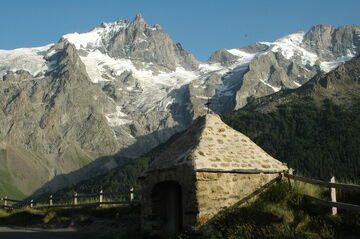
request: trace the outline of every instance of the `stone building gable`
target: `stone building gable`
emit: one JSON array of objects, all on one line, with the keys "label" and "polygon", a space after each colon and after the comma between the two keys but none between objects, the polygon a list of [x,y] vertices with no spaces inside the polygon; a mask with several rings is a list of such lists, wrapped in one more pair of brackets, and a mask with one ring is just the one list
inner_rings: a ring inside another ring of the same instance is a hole
[{"label": "stone building gable", "polygon": [[180,165],[185,165],[193,167],[193,161],[189,157],[195,149],[199,143],[200,137],[203,130],[204,130],[206,118],[204,117],[199,117],[188,130],[173,143],[168,147],[166,151],[162,153],[157,157],[154,160],[150,165],[147,171],[160,170],[169,168],[173,168]]},{"label": "stone building gable", "polygon": [[164,152],[157,157],[151,164],[148,171],[159,170],[176,167],[180,165],[186,165],[191,167],[195,170],[235,171],[252,172],[280,172],[287,169],[286,165],[275,159],[268,154],[246,136],[230,127],[223,122],[218,115],[208,114],[209,115],[199,117],[189,129]]},{"label": "stone building gable", "polygon": [[182,230],[197,230],[205,225],[221,211],[236,204],[241,200],[260,188],[279,177],[279,172],[285,171],[287,167],[269,155],[247,137],[224,124],[218,115],[207,115],[197,118],[193,125],[152,162],[142,178],[142,225],[143,229],[163,238],[174,238]]},{"label": "stone building gable", "polygon": [[259,171],[264,172],[279,172],[288,169],[285,165],[268,154],[245,135],[231,128],[222,121],[218,115],[211,114],[213,115],[206,115],[206,120],[204,129],[200,137],[198,146],[196,148],[192,153],[192,157],[195,162],[194,167],[196,170],[207,169],[230,171],[236,171],[240,170],[244,171],[255,172]]}]

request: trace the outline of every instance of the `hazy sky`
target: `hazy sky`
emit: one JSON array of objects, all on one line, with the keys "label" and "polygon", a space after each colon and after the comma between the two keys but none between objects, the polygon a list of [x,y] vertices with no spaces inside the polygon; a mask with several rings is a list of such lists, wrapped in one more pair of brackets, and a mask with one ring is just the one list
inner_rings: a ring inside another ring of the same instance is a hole
[{"label": "hazy sky", "polygon": [[307,30],[312,26],[318,24],[347,25],[351,24],[360,25],[360,0],[250,0],[246,1],[236,0],[220,0],[216,1],[208,0],[121,0],[1,0],[0,9],[0,49],[11,49],[15,48],[40,46],[58,41],[63,34],[74,32],[85,32],[98,25],[102,22],[107,22],[125,19],[132,20],[137,13],[141,13],[149,25],[159,24],[170,34],[175,42],[179,42],[199,60],[206,60],[214,51],[225,48],[239,48],[258,41],[272,41],[287,34],[303,30]]}]

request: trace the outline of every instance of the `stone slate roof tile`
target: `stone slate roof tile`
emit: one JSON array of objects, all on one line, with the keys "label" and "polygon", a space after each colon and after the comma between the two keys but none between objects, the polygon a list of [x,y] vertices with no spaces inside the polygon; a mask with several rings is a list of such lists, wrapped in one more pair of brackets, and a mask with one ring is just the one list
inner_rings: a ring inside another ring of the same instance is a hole
[{"label": "stone slate roof tile", "polygon": [[217,114],[210,114],[202,116],[195,120],[194,124],[164,152],[157,157],[150,165],[148,171],[167,169],[182,165],[187,165],[196,170],[235,171],[244,172],[281,172],[287,169],[286,165],[272,157],[268,154],[245,135],[233,129],[224,123]]}]

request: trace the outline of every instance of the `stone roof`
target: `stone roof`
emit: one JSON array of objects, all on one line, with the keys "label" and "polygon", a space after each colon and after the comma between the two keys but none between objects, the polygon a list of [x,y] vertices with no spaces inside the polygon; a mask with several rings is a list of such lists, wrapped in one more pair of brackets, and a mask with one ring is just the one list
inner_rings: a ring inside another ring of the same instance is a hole
[{"label": "stone roof", "polygon": [[247,172],[280,172],[288,169],[285,165],[268,154],[245,135],[233,129],[224,123],[218,115],[208,114],[208,115],[199,117],[189,129],[173,143],[171,144],[169,148],[158,156],[154,160],[150,165],[148,171],[167,169],[182,165],[187,165],[192,167],[196,170],[230,171]]}]

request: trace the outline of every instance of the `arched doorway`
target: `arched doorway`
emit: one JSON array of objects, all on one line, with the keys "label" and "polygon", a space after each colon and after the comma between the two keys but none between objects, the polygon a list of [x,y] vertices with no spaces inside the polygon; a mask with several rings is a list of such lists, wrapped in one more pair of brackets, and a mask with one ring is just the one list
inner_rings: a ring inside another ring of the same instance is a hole
[{"label": "arched doorway", "polygon": [[182,196],[181,187],[179,183],[175,181],[166,181],[156,184],[153,188],[151,197],[152,207],[152,211],[154,230],[155,233],[164,238],[175,238],[180,232],[182,228],[183,221]]}]

